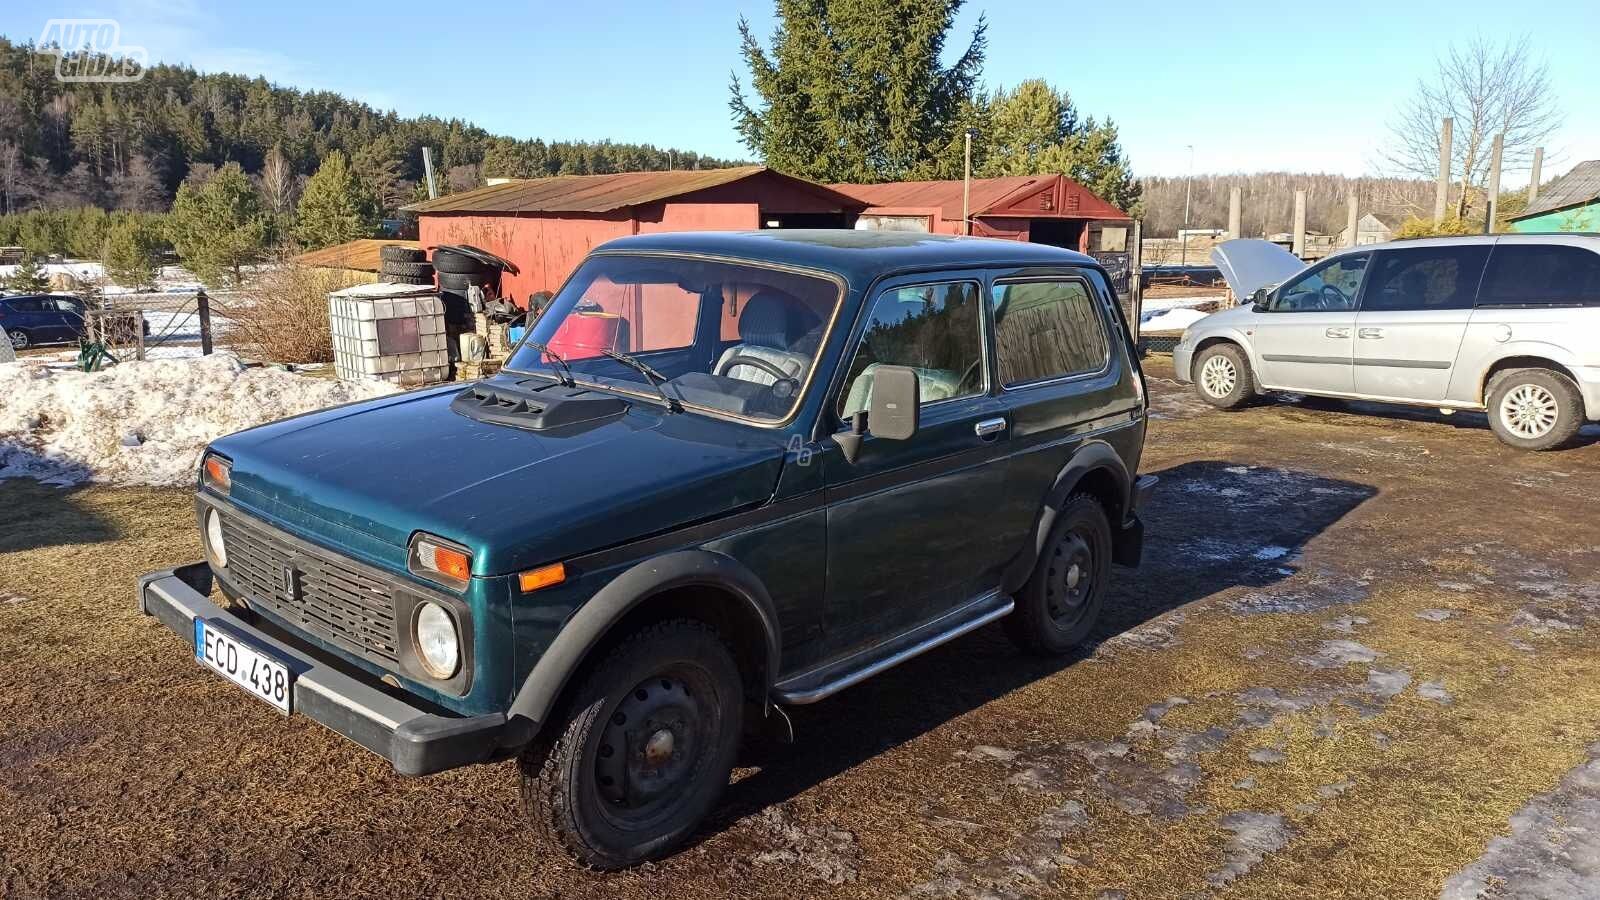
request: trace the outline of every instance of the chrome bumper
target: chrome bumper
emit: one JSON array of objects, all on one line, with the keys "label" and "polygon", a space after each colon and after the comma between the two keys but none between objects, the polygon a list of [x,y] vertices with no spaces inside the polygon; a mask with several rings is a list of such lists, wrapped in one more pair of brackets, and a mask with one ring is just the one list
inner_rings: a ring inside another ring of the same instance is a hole
[{"label": "chrome bumper", "polygon": [[254,645],[265,649],[295,672],[292,707],[295,714],[304,715],[388,760],[401,775],[424,775],[486,761],[501,753],[501,735],[506,732],[506,715],[499,713],[469,717],[450,717],[418,708],[321,660],[265,632],[232,611],[216,606],[209,598],[214,576],[204,562],[147,574],[138,581],[139,612],[152,617],[183,638],[193,653],[195,617],[216,621]]}]

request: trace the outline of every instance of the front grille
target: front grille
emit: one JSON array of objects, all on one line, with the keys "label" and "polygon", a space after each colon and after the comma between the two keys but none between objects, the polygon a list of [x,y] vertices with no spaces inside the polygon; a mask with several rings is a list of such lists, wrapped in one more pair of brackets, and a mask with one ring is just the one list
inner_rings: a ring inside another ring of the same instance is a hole
[{"label": "front grille", "polygon": [[311,635],[373,661],[394,666],[398,661],[398,632],[394,599],[388,585],[351,564],[323,551],[309,552],[265,527],[223,511],[221,518],[228,564],[225,571],[234,584],[246,593],[246,600]]}]

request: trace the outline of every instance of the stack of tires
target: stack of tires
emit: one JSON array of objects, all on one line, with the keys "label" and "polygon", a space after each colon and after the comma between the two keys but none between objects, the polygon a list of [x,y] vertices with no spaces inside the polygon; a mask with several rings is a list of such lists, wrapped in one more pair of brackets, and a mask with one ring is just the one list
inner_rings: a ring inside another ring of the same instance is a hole
[{"label": "stack of tires", "polygon": [[447,322],[464,323],[470,322],[472,313],[468,299],[469,289],[473,286],[480,287],[485,297],[495,297],[500,269],[482,257],[448,247],[434,248],[432,264],[437,276],[439,290],[444,306]]},{"label": "stack of tires", "polygon": [[425,250],[398,245],[386,245],[380,248],[380,277],[382,281],[390,283],[424,285],[434,284],[435,267],[428,262]]}]

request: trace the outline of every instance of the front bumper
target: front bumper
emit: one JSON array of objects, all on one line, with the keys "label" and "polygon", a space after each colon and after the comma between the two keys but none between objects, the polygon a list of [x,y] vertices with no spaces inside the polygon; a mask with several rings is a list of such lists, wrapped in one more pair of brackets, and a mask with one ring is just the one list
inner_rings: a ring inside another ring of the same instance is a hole
[{"label": "front bumper", "polygon": [[444,716],[412,705],[315,655],[269,634],[232,611],[217,606],[208,599],[214,577],[208,565],[202,562],[145,575],[138,581],[139,612],[153,617],[185,639],[192,654],[195,617],[216,621],[254,645],[264,648],[295,671],[292,706],[296,714],[302,714],[388,760],[402,775],[425,775],[489,760],[502,754],[502,739],[509,736],[506,715],[499,713],[469,717]]},{"label": "front bumper", "polygon": [[1173,349],[1172,356],[1173,366],[1176,380],[1181,383],[1188,383],[1192,382],[1191,373],[1191,366],[1194,349],[1185,347],[1181,345]]}]

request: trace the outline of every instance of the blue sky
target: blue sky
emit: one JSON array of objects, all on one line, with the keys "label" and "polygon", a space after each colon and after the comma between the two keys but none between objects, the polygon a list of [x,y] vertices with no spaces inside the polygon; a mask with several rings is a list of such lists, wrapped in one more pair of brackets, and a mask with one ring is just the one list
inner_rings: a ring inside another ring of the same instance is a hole
[{"label": "blue sky", "polygon": [[[991,24],[985,80],[993,86],[1039,76],[1071,91],[1082,113],[1115,117],[1137,173],[1180,175],[1188,170],[1192,143],[1195,171],[1311,170],[1359,174],[1381,172],[1387,121],[1449,42],[1526,34],[1547,62],[1567,120],[1548,150],[1547,175],[1600,155],[1600,78],[1595,78],[1595,35],[1600,32],[1600,0],[1539,0],[1523,8],[1486,0],[1344,0],[1334,6],[1246,0],[1165,3],[1141,0],[1083,4],[1030,0],[978,1],[964,8],[953,43],[961,42],[981,12]],[[290,0],[203,3],[198,0],[103,0],[87,3],[10,3],[0,10],[0,33],[18,40],[38,37],[50,17],[111,17],[122,23],[121,42],[147,48],[153,60],[187,63],[203,70],[260,74],[279,84],[334,90],[401,113],[463,117],[495,132],[528,137],[613,139],[671,145],[723,156],[748,155],[731,127],[727,107],[729,74],[740,66],[735,24],[742,13],[765,36],[773,24],[768,0],[459,3]],[[1527,178],[1508,172],[1508,185]]]}]

